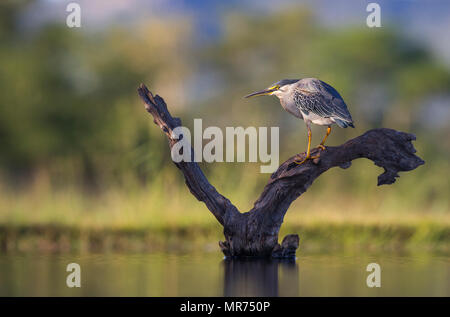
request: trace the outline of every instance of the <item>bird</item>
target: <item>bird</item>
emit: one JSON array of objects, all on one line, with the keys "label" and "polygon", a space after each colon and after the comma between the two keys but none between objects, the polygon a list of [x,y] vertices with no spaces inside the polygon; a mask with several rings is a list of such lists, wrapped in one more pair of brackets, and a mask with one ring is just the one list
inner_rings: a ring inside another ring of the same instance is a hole
[{"label": "bird", "polygon": [[311,123],[322,126],[327,126],[326,134],[317,148],[321,150],[326,150],[325,142],[330,134],[332,125],[335,124],[341,128],[354,127],[353,120],[345,102],[337,90],[330,85],[316,78],[304,78],[302,79],[283,79],[271,85],[267,88],[250,94],[244,97],[248,98],[256,96],[273,95],[279,98],[281,106],[290,114],[300,119],[303,119],[307,127],[308,137],[308,145],[305,158],[301,161],[295,160],[294,162],[299,165],[304,163],[308,160],[317,158],[321,155],[311,156],[311,140],[312,136],[311,129]]}]

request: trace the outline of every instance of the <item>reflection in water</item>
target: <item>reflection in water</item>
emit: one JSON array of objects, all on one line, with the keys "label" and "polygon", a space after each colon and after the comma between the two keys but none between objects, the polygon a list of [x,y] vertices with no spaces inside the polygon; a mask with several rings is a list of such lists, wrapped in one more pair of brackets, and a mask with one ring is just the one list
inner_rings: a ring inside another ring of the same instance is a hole
[{"label": "reflection in water", "polygon": [[224,296],[282,296],[299,296],[298,286],[299,276],[297,263],[293,260],[257,259],[224,259],[223,263],[224,271]]},{"label": "reflection in water", "polygon": [[[257,260],[223,260],[223,256],[217,252],[213,253],[172,254],[166,253],[142,254],[90,254],[36,255],[0,254],[0,296],[189,296],[377,296],[450,296],[450,255],[425,255],[407,256],[393,255],[387,256],[373,255],[303,254],[295,261]],[[367,264],[374,262],[380,264],[382,272],[382,288],[368,288],[366,282],[368,273],[366,270]],[[67,274],[66,265],[74,262],[81,265],[81,288],[68,288],[66,284]]]}]

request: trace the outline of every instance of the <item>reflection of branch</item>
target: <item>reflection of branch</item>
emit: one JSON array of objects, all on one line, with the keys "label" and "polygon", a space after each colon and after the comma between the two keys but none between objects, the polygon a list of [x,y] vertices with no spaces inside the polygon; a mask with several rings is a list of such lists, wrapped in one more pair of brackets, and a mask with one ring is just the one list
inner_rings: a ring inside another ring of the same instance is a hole
[{"label": "reflection of branch", "polygon": [[[288,235],[280,246],[278,242],[278,233],[285,214],[292,202],[308,189],[316,178],[332,167],[349,168],[353,159],[364,158],[372,160],[376,165],[384,168],[384,173],[378,177],[378,185],[393,184],[400,171],[410,171],[425,163],[415,155],[415,150],[411,142],[416,139],[414,135],[384,128],[371,130],[337,147],[328,147],[320,153],[320,158],[308,162],[302,165],[295,164],[293,160],[299,160],[298,155],[292,157],[282,164],[272,175],[262,193],[254,205],[253,209],[246,213],[240,213],[237,209],[228,199],[217,192],[215,188],[211,185],[193,158],[194,154],[191,150],[191,162],[174,163],[182,171],[187,185],[191,192],[199,201],[203,201],[216,218],[224,227],[225,242],[219,243],[225,255],[232,256],[265,256],[288,257],[295,256],[295,251],[298,246],[298,235]],[[156,124],[161,128],[168,138],[170,149],[177,141],[172,130],[182,125],[180,119],[171,116],[163,99],[158,96],[153,96],[143,83],[138,89],[139,94],[144,101],[146,110],[152,115]],[[313,155],[320,150],[314,149]]]},{"label": "reflection of branch", "polygon": [[299,290],[298,286],[299,276],[299,269],[294,259],[263,259],[246,258],[242,259],[226,259],[222,262],[224,270],[224,297],[244,297],[248,296],[259,297],[273,297],[280,296],[279,290],[282,290],[282,296],[299,296]]}]

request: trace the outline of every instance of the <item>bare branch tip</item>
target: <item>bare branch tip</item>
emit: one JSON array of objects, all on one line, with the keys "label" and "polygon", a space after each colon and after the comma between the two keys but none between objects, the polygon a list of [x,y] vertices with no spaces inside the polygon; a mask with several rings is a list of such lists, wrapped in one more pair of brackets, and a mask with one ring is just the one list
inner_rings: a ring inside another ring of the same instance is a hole
[{"label": "bare branch tip", "polygon": [[143,97],[145,96],[149,99],[151,103],[155,105],[156,103],[154,97],[152,93],[147,87],[145,84],[141,83],[139,86],[138,90],[139,94]]}]

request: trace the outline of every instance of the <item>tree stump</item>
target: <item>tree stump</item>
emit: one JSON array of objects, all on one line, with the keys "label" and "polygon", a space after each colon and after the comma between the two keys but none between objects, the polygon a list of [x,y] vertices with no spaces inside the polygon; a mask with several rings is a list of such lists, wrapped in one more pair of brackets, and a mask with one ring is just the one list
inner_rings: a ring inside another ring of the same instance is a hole
[{"label": "tree stump", "polygon": [[[259,257],[290,258],[294,257],[299,244],[299,236],[294,234],[287,235],[279,245],[278,240],[279,231],[285,215],[291,203],[307,190],[316,178],[332,167],[348,168],[353,160],[360,158],[366,158],[372,160],[376,165],[384,168],[384,172],[378,178],[378,185],[390,184],[394,183],[400,171],[410,171],[425,163],[422,159],[415,155],[416,150],[410,141],[415,140],[415,135],[385,128],[371,130],[336,147],[329,146],[320,153],[320,158],[298,165],[293,162],[299,159],[298,155],[293,156],[283,163],[271,176],[263,191],[250,211],[242,213],[225,197],[219,193],[209,182],[194,159],[194,151],[191,149],[191,162],[173,162],[182,172],[187,186],[192,194],[200,201],[204,202],[206,206],[224,228],[225,241],[219,243],[220,248],[226,257]],[[144,102],[145,108],[153,117],[154,121],[167,136],[170,149],[178,140],[172,130],[181,126],[181,120],[171,116],[163,99],[159,95],[154,96],[142,83],[137,91]],[[320,149],[314,149],[311,154],[314,155]],[[305,157],[305,152],[299,155]]]}]

